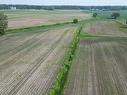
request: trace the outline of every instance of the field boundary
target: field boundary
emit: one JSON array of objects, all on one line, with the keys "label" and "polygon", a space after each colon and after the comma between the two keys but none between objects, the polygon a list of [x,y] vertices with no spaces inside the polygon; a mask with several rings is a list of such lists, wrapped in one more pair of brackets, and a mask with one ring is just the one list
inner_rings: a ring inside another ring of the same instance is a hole
[{"label": "field boundary", "polygon": [[[51,28],[57,26],[62,26],[68,24],[73,24],[70,22],[66,22],[64,23],[58,23],[49,25],[45,25],[35,26],[29,27],[19,28],[11,29],[7,29],[6,32],[7,34],[12,33],[16,33],[23,32],[32,31],[43,28],[43,29],[47,29],[48,28],[49,30],[49,26]],[[41,31],[42,31],[42,30],[41,29]]]},{"label": "field boundary", "polygon": [[82,25],[75,33],[74,31],[73,38],[73,39],[70,45],[69,49],[65,55],[64,59],[63,60],[62,66],[61,66],[57,75],[56,74],[56,78],[51,89],[49,91],[49,95],[61,95],[64,88],[64,86],[66,82],[67,77],[71,64],[75,54],[76,50],[77,49],[80,38],[80,33],[82,30]]}]

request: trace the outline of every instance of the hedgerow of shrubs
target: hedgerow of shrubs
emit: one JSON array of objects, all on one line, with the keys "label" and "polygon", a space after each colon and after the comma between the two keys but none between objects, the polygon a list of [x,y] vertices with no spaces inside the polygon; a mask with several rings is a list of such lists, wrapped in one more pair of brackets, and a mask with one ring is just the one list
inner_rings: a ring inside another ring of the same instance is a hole
[{"label": "hedgerow of shrubs", "polygon": [[76,49],[78,45],[79,39],[80,39],[79,36],[82,29],[82,26],[79,30],[74,33],[73,40],[71,43],[70,47],[66,55],[65,55],[63,63],[59,71],[54,83],[53,86],[49,92],[49,95],[61,95],[62,91],[64,87],[64,85],[66,81],[69,70],[73,59],[75,54]]}]

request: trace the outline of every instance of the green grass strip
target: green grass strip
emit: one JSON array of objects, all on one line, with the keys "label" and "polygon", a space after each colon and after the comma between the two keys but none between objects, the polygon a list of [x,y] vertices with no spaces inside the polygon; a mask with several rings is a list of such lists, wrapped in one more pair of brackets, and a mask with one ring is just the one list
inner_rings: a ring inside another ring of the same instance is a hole
[{"label": "green grass strip", "polygon": [[97,36],[89,34],[85,32],[81,32],[80,34],[80,38],[86,38],[97,37]]},{"label": "green grass strip", "polygon": [[42,29],[46,30],[47,29],[57,27],[66,25],[71,24],[73,23],[70,22],[67,22],[63,23],[59,23],[48,25],[35,26],[22,28],[12,29],[10,29],[6,30],[7,35],[9,33],[14,33],[25,32],[29,32],[42,31]]}]

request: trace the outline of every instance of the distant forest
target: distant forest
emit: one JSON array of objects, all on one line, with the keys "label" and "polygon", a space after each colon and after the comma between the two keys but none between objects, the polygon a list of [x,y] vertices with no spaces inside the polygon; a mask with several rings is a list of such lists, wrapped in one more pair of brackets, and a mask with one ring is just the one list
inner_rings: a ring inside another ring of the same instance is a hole
[{"label": "distant forest", "polygon": [[95,9],[100,10],[106,10],[104,11],[109,10],[126,10],[127,8],[127,6],[67,6],[69,5],[65,6],[67,5],[55,6],[46,6],[32,5],[12,5],[0,4],[0,9],[11,9],[11,7],[15,7],[17,9],[34,9],[41,10],[39,9],[50,10],[58,9],[65,10],[74,10],[72,9],[79,10],[90,10],[94,9],[97,10]]}]

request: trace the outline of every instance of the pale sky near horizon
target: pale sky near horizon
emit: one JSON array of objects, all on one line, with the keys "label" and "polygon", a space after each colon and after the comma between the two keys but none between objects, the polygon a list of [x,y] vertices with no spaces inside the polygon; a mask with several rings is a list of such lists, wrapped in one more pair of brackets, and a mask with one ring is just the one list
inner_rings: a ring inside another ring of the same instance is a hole
[{"label": "pale sky near horizon", "polygon": [[87,5],[85,6],[89,5],[87,6],[97,5],[101,6],[102,5],[127,5],[127,0],[0,0],[0,4],[19,4],[34,5]]}]

